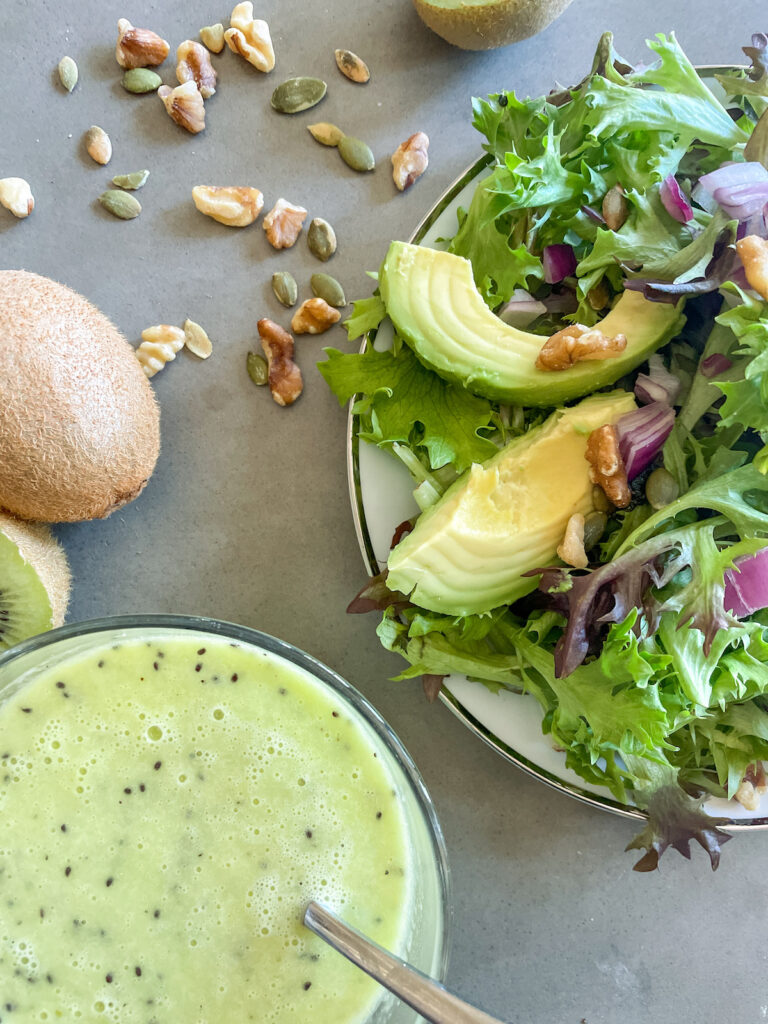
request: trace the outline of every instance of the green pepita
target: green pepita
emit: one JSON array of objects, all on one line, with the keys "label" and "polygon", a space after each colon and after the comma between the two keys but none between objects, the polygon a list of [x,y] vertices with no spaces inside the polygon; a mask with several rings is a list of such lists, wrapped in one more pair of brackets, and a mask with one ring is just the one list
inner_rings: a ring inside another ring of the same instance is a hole
[{"label": "green pepita", "polygon": [[288,272],[276,272],[272,278],[272,285],[273,291],[278,300],[286,307],[292,307],[296,303],[298,295],[298,288],[297,283],[293,275]]},{"label": "green pepita", "polygon": [[267,362],[262,356],[254,352],[249,352],[247,356],[247,371],[252,382],[258,386],[262,386],[268,383],[269,374]]},{"label": "green pepita", "polygon": [[58,74],[61,83],[68,93],[72,92],[76,85],[79,77],[78,68],[76,63],[70,56],[64,56],[60,61],[58,65]]},{"label": "green pepita", "polygon": [[276,88],[271,97],[271,105],[277,112],[289,114],[297,113],[315,106],[324,98],[327,90],[327,84],[320,79],[302,76],[289,79]]},{"label": "green pepita", "polygon": [[100,203],[106,210],[118,218],[127,220],[137,217],[141,212],[141,206],[137,199],[127,192],[116,189],[104,191],[98,198]]},{"label": "green pepita", "polygon": [[155,72],[147,68],[140,67],[127,70],[124,74],[122,80],[122,85],[128,92],[136,94],[142,94],[156,91],[162,83],[161,77]]},{"label": "green pepita", "polygon": [[349,167],[358,172],[365,172],[373,170],[375,166],[375,159],[369,146],[360,139],[350,136],[345,136],[338,142],[338,149],[342,158]]},{"label": "green pepita", "polygon": [[310,224],[307,235],[307,242],[311,253],[322,261],[327,261],[335,253],[337,246],[336,235],[331,225],[322,218],[314,218]]},{"label": "green pepita", "polygon": [[583,542],[585,551],[588,552],[594,548],[603,536],[607,523],[607,516],[605,512],[599,511],[593,511],[585,517],[584,526],[584,535]]},{"label": "green pepita", "polygon": [[679,494],[679,487],[675,478],[667,469],[661,467],[654,470],[649,476],[646,482],[645,489],[646,498],[653,509],[660,510],[676,500]]},{"label": "green pepita", "polygon": [[312,135],[314,139],[323,145],[335,148],[344,137],[344,133],[336,126],[330,123],[322,122],[308,126],[308,130]]},{"label": "green pepita", "polygon": [[345,293],[341,285],[336,279],[329,275],[324,273],[316,273],[311,276],[310,285],[314,296],[321,298],[329,305],[338,308],[344,307],[346,303]]},{"label": "green pepita", "polygon": [[138,171],[113,177],[112,184],[120,188],[130,190],[136,190],[141,188],[146,182],[150,173],[148,169]]}]

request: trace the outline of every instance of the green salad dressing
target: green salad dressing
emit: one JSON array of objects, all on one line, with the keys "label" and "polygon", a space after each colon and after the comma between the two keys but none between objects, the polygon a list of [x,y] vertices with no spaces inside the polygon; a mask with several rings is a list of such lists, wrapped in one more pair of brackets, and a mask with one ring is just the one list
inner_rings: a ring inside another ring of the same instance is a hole
[{"label": "green salad dressing", "polygon": [[304,906],[310,897],[325,902],[384,946],[401,950],[407,937],[411,861],[404,820],[384,755],[336,695],[293,667],[259,650],[208,637],[169,636],[160,642],[133,641],[94,649],[41,672],[0,706],[0,1020],[5,1024],[60,1020],[138,1024],[238,1024],[249,1021],[348,1024],[365,1019],[378,997],[378,987],[300,924]]}]

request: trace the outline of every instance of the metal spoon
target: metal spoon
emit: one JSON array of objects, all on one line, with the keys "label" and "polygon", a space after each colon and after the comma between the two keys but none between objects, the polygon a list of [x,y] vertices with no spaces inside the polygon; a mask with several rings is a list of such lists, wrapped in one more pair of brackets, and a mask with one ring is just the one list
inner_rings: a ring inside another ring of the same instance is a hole
[{"label": "metal spoon", "polygon": [[322,939],[420,1014],[431,1024],[503,1024],[499,1020],[468,1004],[449,992],[440,984],[384,949],[346,924],[327,908],[313,901],[307,905],[303,923]]}]

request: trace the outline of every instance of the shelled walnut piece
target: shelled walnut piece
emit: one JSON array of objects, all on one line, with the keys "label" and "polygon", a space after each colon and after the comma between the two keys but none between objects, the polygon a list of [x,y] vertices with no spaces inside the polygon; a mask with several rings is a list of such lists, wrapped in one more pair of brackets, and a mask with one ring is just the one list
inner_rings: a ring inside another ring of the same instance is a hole
[{"label": "shelled walnut piece", "polygon": [[291,334],[269,318],[262,318],[256,323],[263,349],[268,361],[268,382],[273,399],[278,405],[285,406],[293,404],[301,394],[303,389],[303,381],[300,369],[293,361],[294,349],[294,340]]},{"label": "shelled walnut piece", "polygon": [[0,205],[7,209],[18,219],[26,218],[34,209],[35,203],[30,186],[26,180],[18,177],[0,178]]},{"label": "shelled walnut piece", "polygon": [[117,61],[120,66],[126,69],[157,66],[163,63],[171,49],[168,42],[149,29],[136,28],[126,19],[121,18],[118,22],[118,38],[115,52]]},{"label": "shelled walnut piece", "polygon": [[589,433],[585,457],[590,464],[589,475],[591,482],[600,486],[608,500],[617,508],[626,508],[630,503],[631,497],[626,470],[619,448],[618,432],[614,424],[606,424]]},{"label": "shelled walnut piece", "polygon": [[393,178],[398,190],[403,191],[407,189],[424,173],[428,165],[428,159],[429,137],[423,132],[417,132],[412,135],[399,146],[391,158],[393,167]]},{"label": "shelled walnut piece", "polygon": [[161,99],[169,115],[177,124],[191,133],[196,134],[204,130],[205,126],[205,113],[203,97],[194,81],[188,81],[172,89],[167,86],[163,86],[158,89],[158,95]]},{"label": "shelled walnut piece", "polygon": [[543,345],[536,360],[535,367],[540,370],[551,371],[560,371],[568,369],[579,361],[608,359],[617,357],[625,350],[627,343],[626,335],[620,333],[611,338],[597,328],[589,328],[580,324],[572,324],[551,336]]},{"label": "shelled walnut piece", "polygon": [[192,190],[192,196],[196,207],[200,212],[225,225],[235,227],[246,227],[256,220],[263,206],[263,195],[257,188],[242,186],[209,186],[197,185]]},{"label": "shelled walnut piece", "polygon": [[263,220],[263,226],[270,244],[277,249],[285,249],[294,245],[301,231],[307,212],[305,208],[294,205],[281,197]]},{"label": "shelled walnut piece", "polygon": [[568,520],[563,540],[557,548],[557,555],[565,564],[581,569],[588,567],[588,560],[585,549],[584,541],[585,517],[580,513],[574,513]]},{"label": "shelled walnut piece", "polygon": [[271,72],[275,65],[275,56],[268,25],[265,21],[253,18],[253,5],[249,0],[236,5],[230,16],[230,28],[225,31],[224,38],[231,51],[239,54],[258,70],[265,73]]},{"label": "shelled walnut piece", "polygon": [[204,99],[210,98],[216,92],[217,74],[211,62],[209,51],[200,43],[190,40],[184,40],[177,49],[177,65],[176,72],[179,83],[183,84],[189,81],[194,81]]},{"label": "shelled walnut piece", "polygon": [[323,333],[339,320],[341,315],[338,309],[333,308],[323,298],[315,297],[304,301],[293,316],[291,323],[292,330],[297,334],[310,334],[314,335]]}]

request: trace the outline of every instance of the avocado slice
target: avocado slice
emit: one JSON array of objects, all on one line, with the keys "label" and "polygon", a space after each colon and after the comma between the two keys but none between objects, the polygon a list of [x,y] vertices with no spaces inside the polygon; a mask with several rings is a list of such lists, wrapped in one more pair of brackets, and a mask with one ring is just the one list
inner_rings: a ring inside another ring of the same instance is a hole
[{"label": "avocado slice", "polygon": [[447,380],[464,385],[472,392],[504,403],[550,408],[616,382],[679,332],[685,320],[678,306],[646,300],[640,292],[626,291],[598,326],[606,335],[626,334],[628,346],[618,357],[597,361],[583,361],[562,372],[538,371],[534,364],[546,338],[505,325],[485,304],[475,286],[470,262],[461,256],[397,241],[391,243],[379,275],[379,289],[388,313],[397,330],[423,363]]},{"label": "avocado slice", "polygon": [[522,577],[528,570],[553,564],[571,514],[593,511],[593,486],[589,477],[589,465],[585,457],[588,435],[596,428],[615,421],[635,408],[634,396],[622,390],[590,396],[572,408],[556,410],[543,424],[514,439],[484,464],[475,464],[447,490],[441,499],[420,516],[413,530],[389,553],[387,587],[409,595],[414,603],[433,611],[460,616],[484,612],[513,601],[536,588],[537,579]]}]

